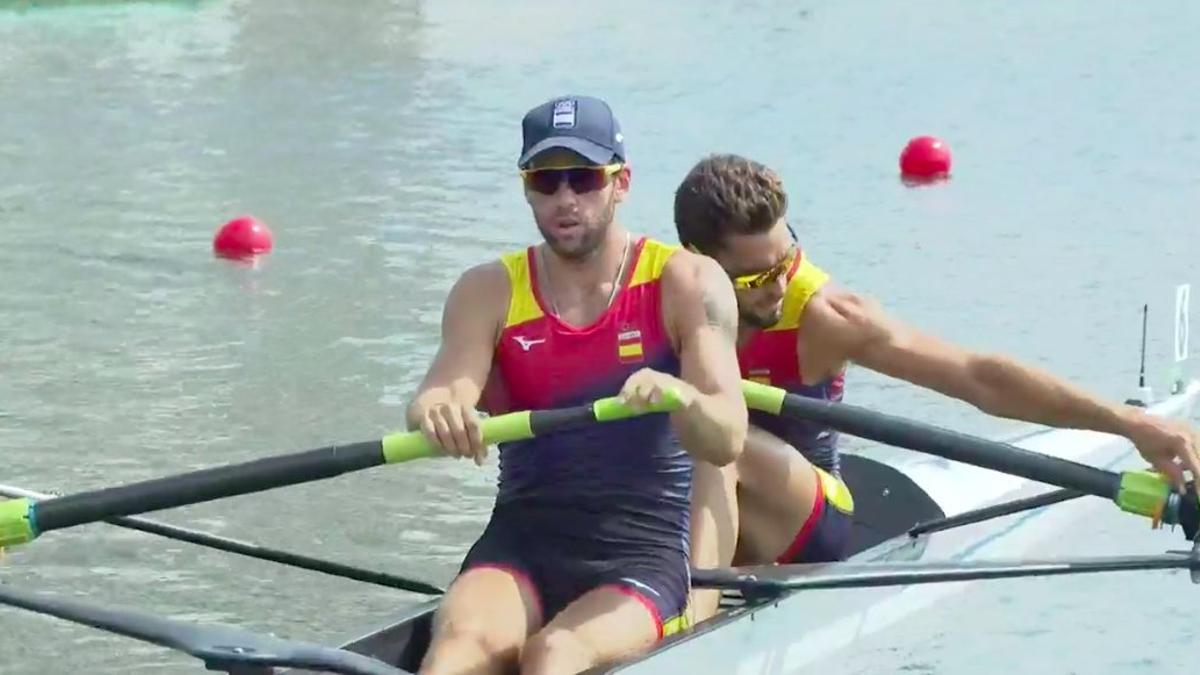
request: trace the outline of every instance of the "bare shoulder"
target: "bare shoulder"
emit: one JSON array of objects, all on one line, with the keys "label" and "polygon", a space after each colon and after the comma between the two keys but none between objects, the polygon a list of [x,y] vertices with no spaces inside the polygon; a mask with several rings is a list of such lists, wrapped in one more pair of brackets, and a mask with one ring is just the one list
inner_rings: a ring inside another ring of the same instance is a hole
[{"label": "bare shoulder", "polygon": [[688,325],[694,322],[718,327],[736,339],[737,325],[737,304],[731,281],[719,264],[713,259],[681,248],[672,256],[663,269],[662,281],[665,307],[676,325]]},{"label": "bare shoulder", "polygon": [[507,307],[511,290],[507,271],[502,263],[497,260],[476,265],[464,271],[454,283],[445,301],[446,314],[465,315],[471,319],[501,320]]},{"label": "bare shoulder", "polygon": [[881,306],[877,301],[870,297],[841,286],[830,283],[816,292],[810,300],[806,308],[806,312],[811,309],[816,314],[823,314],[852,323],[857,324],[870,321],[871,317],[881,311]]},{"label": "bare shoulder", "polygon": [[804,308],[803,317],[804,333],[823,343],[836,344],[843,350],[852,354],[857,352],[861,347],[887,337],[890,331],[889,324],[886,320],[880,303],[868,296],[834,284],[828,284],[813,295]]},{"label": "bare shoulder", "polygon": [[718,263],[712,258],[692,252],[686,249],[680,248],[672,254],[663,269],[663,283],[674,287],[678,290],[686,292],[688,286],[702,287],[708,284],[723,283],[733,290],[728,278]]},{"label": "bare shoulder", "polygon": [[503,263],[497,260],[478,264],[465,270],[455,282],[451,290],[452,294],[467,295],[473,297],[495,298],[497,296],[507,296],[509,292],[509,278]]}]

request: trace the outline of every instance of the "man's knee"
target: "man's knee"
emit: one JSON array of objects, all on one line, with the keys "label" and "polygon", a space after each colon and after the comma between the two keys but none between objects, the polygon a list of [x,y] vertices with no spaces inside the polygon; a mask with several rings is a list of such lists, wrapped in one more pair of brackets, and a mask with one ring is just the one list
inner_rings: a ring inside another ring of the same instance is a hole
[{"label": "man's knee", "polygon": [[546,629],[532,636],[523,648],[521,656],[521,675],[570,675],[598,665],[598,655],[592,647],[569,630],[561,629]]},{"label": "man's knee", "polygon": [[499,650],[512,645],[513,639],[507,634],[511,632],[507,626],[499,628],[482,613],[471,613],[458,616],[448,617],[439,624],[439,638],[446,641],[475,643],[491,651]]},{"label": "man's knee", "polygon": [[439,621],[433,640],[420,671],[422,675],[440,675],[448,673],[500,671],[504,669],[503,664],[515,664],[520,648],[509,635],[502,634],[478,615],[467,614],[463,616],[451,617]]}]

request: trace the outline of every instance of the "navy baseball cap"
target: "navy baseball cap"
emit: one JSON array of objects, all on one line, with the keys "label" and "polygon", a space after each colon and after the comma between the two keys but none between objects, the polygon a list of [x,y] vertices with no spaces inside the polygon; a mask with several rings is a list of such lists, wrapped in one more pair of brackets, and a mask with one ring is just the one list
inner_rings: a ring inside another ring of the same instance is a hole
[{"label": "navy baseball cap", "polygon": [[601,165],[626,161],[626,155],[620,126],[609,105],[600,99],[586,96],[566,96],[550,100],[530,110],[522,120],[523,147],[517,166],[523,170],[538,155],[550,149],[563,148],[576,152],[594,164]]}]

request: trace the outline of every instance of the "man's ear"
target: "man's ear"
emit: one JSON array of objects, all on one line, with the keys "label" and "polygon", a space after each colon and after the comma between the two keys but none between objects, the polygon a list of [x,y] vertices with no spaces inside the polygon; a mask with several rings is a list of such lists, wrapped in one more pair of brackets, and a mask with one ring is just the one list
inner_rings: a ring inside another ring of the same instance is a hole
[{"label": "man's ear", "polygon": [[630,166],[626,163],[613,177],[613,182],[617,200],[622,201],[630,189],[632,179]]}]

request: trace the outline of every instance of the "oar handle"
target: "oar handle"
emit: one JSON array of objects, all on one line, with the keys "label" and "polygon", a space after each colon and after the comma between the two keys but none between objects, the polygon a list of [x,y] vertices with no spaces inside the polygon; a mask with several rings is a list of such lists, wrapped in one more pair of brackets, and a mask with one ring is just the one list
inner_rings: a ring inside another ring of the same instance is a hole
[{"label": "oar handle", "polygon": [[[28,498],[0,502],[0,548],[29,542],[44,532],[122,516],[188,505],[327,478],[380,465],[433,456],[435,451],[420,431],[389,435],[379,440],[269,457],[238,464],[220,466],[131,484],[59,497],[36,503]],[[674,411],[681,407],[682,401],[678,391],[667,390],[659,403],[635,409],[614,396],[571,408],[510,413],[486,419],[482,422],[484,441],[490,444],[526,439],[543,434],[568,430],[600,422],[615,421],[649,413]]]},{"label": "oar handle", "polygon": [[1122,510],[1150,518],[1155,528],[1165,525],[1181,525],[1186,538],[1195,541],[1200,530],[1200,505],[1194,481],[1189,481],[1183,494],[1174,492],[1171,482],[1164,475],[1151,471],[1126,471],[1121,474],[1121,487],[1116,502]]},{"label": "oar handle", "polygon": [[783,403],[789,393],[784,389],[744,379],[742,383],[744,398],[748,408],[778,415],[782,412]]},{"label": "oar handle", "polygon": [[[650,413],[676,411],[683,405],[679,390],[672,388],[665,391],[662,401],[645,408],[635,408],[624,403],[619,396],[598,399],[592,403],[568,408],[514,412],[486,418],[481,423],[483,442],[488,445],[529,439],[543,434],[564,431],[599,422],[617,421]],[[384,461],[389,464],[436,456],[438,452],[421,431],[392,433],[382,439]]]},{"label": "oar handle", "polygon": [[1157,525],[1165,520],[1169,524],[1176,524],[1178,515],[1177,511],[1168,513],[1166,509],[1171,497],[1171,487],[1167,478],[1153,471],[1144,470],[1140,471],[1127,471],[1120,474],[1120,483],[1118,492],[1114,497],[1115,502],[1123,511],[1148,517]]},{"label": "oar handle", "polygon": [[28,517],[33,502],[27,498],[21,498],[5,501],[0,501],[0,549],[9,546],[25,543],[34,539],[36,535]]}]

